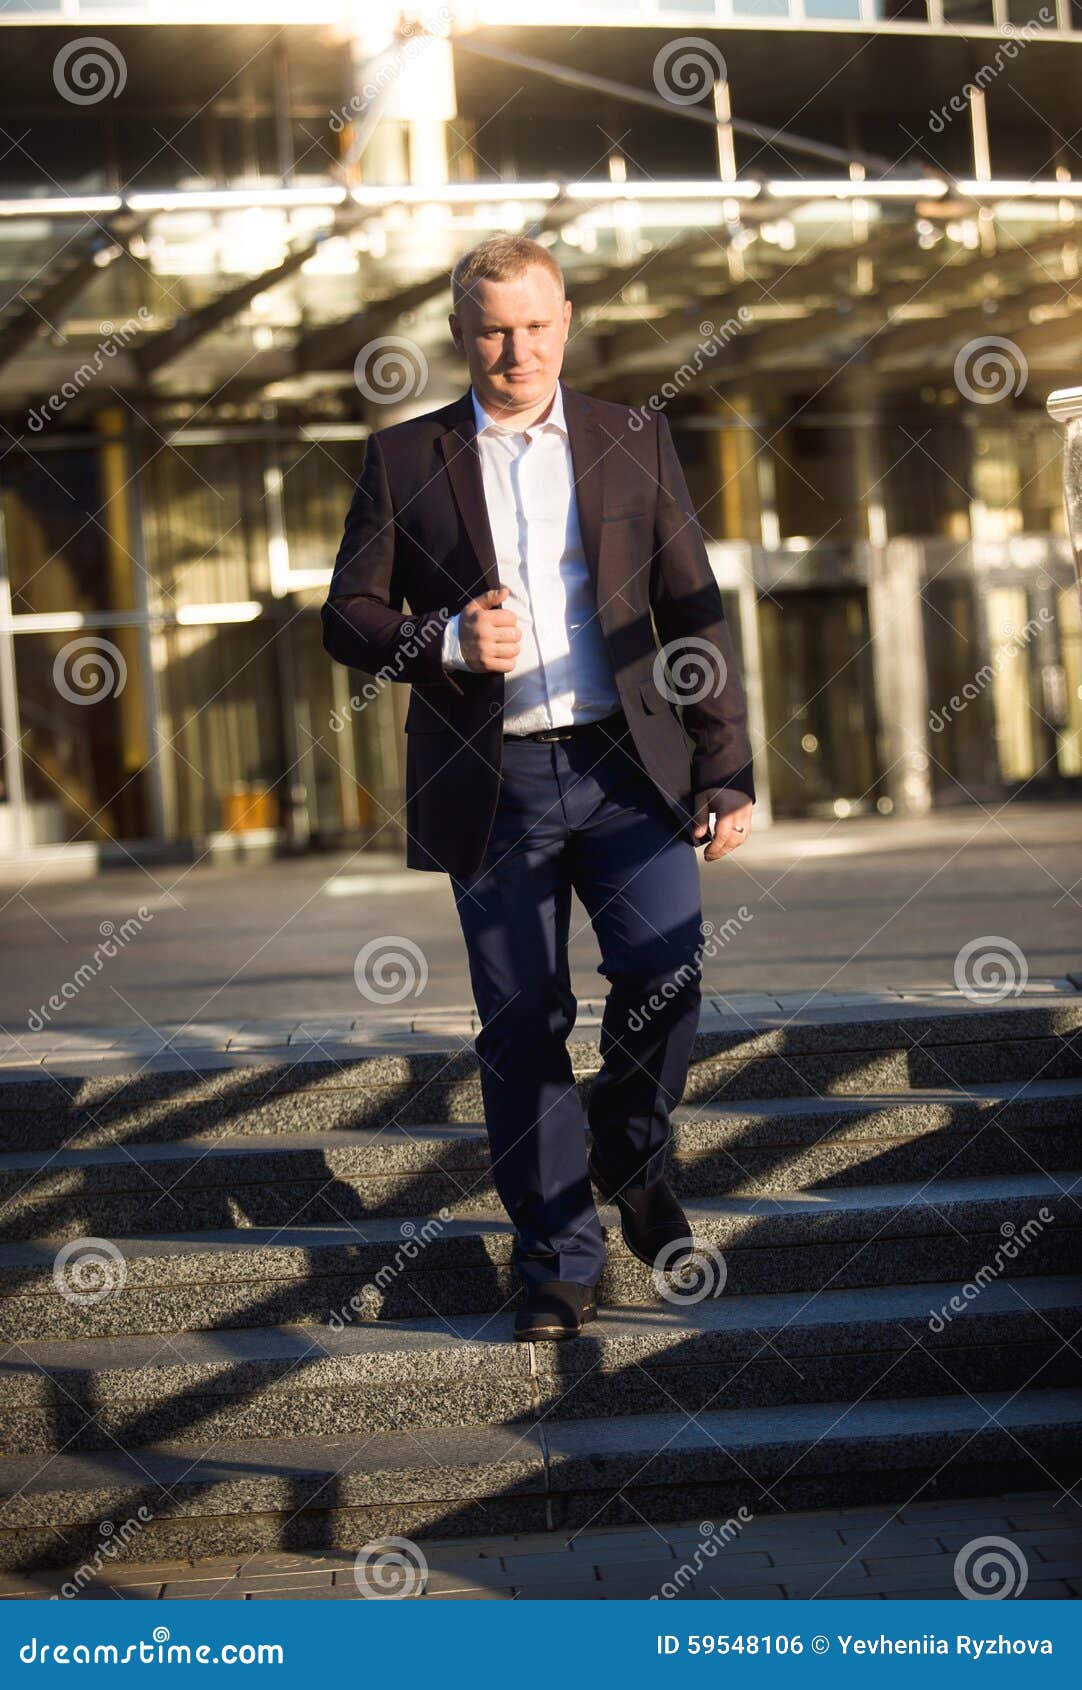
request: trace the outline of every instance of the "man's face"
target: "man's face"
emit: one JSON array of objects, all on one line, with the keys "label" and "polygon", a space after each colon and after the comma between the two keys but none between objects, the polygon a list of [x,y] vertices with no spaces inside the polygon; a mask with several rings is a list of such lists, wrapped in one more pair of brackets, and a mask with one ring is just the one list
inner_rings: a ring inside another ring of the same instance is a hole
[{"label": "man's face", "polygon": [[570,301],[563,299],[557,282],[542,265],[531,265],[520,277],[509,281],[482,280],[475,285],[449,320],[454,345],[466,360],[475,392],[483,407],[496,414],[528,410],[546,397],[555,386],[561,369],[572,309]]}]

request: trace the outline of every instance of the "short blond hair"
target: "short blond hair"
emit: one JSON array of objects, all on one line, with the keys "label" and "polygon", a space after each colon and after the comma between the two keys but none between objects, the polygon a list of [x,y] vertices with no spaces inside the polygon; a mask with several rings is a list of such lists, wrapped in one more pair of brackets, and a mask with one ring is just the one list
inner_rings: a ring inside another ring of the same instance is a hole
[{"label": "short blond hair", "polygon": [[517,279],[530,267],[537,265],[545,269],[557,283],[562,300],[565,296],[564,276],[559,265],[546,248],[528,237],[512,235],[496,235],[486,239],[458,259],[451,273],[452,309],[458,313],[462,302],[479,280],[505,281]]}]

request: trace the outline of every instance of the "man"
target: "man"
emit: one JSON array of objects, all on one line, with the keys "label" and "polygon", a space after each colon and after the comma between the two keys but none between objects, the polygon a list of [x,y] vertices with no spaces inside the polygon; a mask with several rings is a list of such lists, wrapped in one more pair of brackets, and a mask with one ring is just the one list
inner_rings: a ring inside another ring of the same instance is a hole
[{"label": "man", "polygon": [[[722,604],[664,414],[591,399],[559,382],[571,315],[560,269],[546,249],[526,238],[497,236],[464,255],[452,271],[451,335],[469,370],[472,388],[449,406],[370,435],[323,613],[325,649],[341,663],[411,684],[407,731],[406,866],[449,873],[482,1028],[475,1042],[496,1188],[516,1230],[514,1261],[526,1284],[514,1331],[519,1339],[572,1338],[594,1315],[605,1242],[590,1186],[619,1207],[623,1237],[636,1257],[662,1270],[680,1266],[694,1248],[688,1223],[664,1175],[672,1108],[682,1096],[701,1003],[701,903],[695,845],[706,839],[705,861],[727,856],[749,837],[754,793],[744,697]],[[610,986],[600,1037],[602,1064],[587,1104],[591,1150],[566,1045],[577,1011],[567,960],[572,888],[588,910]]]}]

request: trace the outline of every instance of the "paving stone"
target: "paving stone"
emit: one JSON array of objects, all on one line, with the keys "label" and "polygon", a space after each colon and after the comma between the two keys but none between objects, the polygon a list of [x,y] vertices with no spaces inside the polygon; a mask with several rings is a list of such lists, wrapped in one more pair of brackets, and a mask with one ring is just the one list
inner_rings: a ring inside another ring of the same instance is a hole
[{"label": "paving stone", "polygon": [[[1065,1582],[1057,1581],[1028,1583],[1019,1600],[1068,1599],[1073,1593]],[[883,1593],[888,1600],[960,1600],[955,1592],[917,1588],[892,1589]]]},{"label": "paving stone", "polygon": [[846,1556],[855,1552],[865,1558],[869,1555],[884,1557],[944,1553],[944,1546],[937,1537],[926,1531],[887,1528],[879,1531],[873,1524],[861,1529],[845,1529],[840,1534]]},{"label": "paving stone", "polygon": [[678,1578],[684,1566],[679,1560],[660,1557],[648,1559],[644,1551],[641,1559],[630,1564],[625,1558],[615,1562],[609,1559],[596,1563],[601,1583],[625,1582],[632,1579],[649,1584],[656,1590],[661,1586],[676,1581],[682,1586],[686,1579]]},{"label": "paving stone", "polygon": [[[1028,1554],[1035,1555],[1039,1561],[1047,1563],[1065,1561],[1072,1553],[1077,1557],[1079,1564],[1078,1570],[1082,1574],[1082,1541],[1074,1534],[1033,1534],[1027,1534],[1020,1539]],[[1057,1542],[1056,1537],[1061,1537],[1064,1541]]]},{"label": "paving stone", "polygon": [[929,1554],[901,1553],[895,1557],[872,1554],[861,1556],[860,1560],[873,1578],[882,1574],[899,1576],[929,1572],[941,1577],[945,1572],[953,1580],[954,1557],[942,1551]]},{"label": "paving stone", "polygon": [[149,1600],[158,1599],[161,1595],[163,1587],[158,1581],[153,1583],[119,1585],[115,1586],[88,1586],[76,1600]]},{"label": "paving stone", "polygon": [[554,1530],[550,1532],[534,1532],[512,1533],[488,1541],[498,1546],[501,1555],[565,1552],[569,1551],[574,1540],[570,1534]]},{"label": "paving stone", "polygon": [[512,1587],[503,1588],[477,1587],[466,1591],[442,1591],[426,1592],[421,1599],[425,1601],[458,1600],[514,1600],[514,1591]]},{"label": "paving stone", "polygon": [[625,1529],[611,1528],[596,1531],[587,1529],[559,1541],[568,1543],[572,1550],[588,1549],[592,1557],[607,1557],[616,1552],[631,1551],[642,1548],[660,1553],[673,1541],[673,1535],[668,1528],[651,1529],[647,1528],[630,1527]]},{"label": "paving stone", "polygon": [[521,1584],[535,1578],[551,1581],[573,1581],[596,1577],[592,1561],[585,1553],[567,1551],[564,1555],[538,1554],[506,1554],[503,1558],[503,1565],[515,1584]]},{"label": "paving stone", "polygon": [[618,1565],[629,1566],[637,1562],[660,1560],[671,1567],[677,1564],[681,1558],[664,1540],[655,1539],[653,1545],[641,1544],[622,1546],[617,1545],[599,1546],[587,1542],[583,1546],[579,1558],[597,1565]]},{"label": "paving stone", "polygon": [[244,1600],[327,1600],[346,1599],[365,1600],[360,1592],[355,1589],[351,1594],[347,1589],[331,1587],[318,1589],[310,1586],[300,1586],[273,1591],[253,1590],[244,1593]]},{"label": "paving stone", "polygon": [[472,1592],[482,1589],[509,1589],[522,1582],[522,1575],[511,1572],[498,1561],[490,1562],[461,1563],[459,1568],[433,1567],[430,1562],[424,1588],[424,1595],[433,1595],[455,1591]]},{"label": "paving stone", "polygon": [[535,1584],[523,1587],[514,1587],[513,1595],[515,1600],[567,1600],[596,1599],[600,1592],[596,1582],[591,1588],[587,1580],[581,1579],[577,1584],[568,1583],[546,1584],[540,1581]]},{"label": "paving stone", "polygon": [[183,1583],[166,1583],[162,1590],[162,1597],[167,1600],[186,1599],[205,1600],[212,1599],[242,1599],[244,1593],[238,1580],[223,1580],[216,1584],[206,1581],[199,1584]]},{"label": "paving stone", "polygon": [[1066,1509],[1057,1514],[1053,1509],[1043,1513],[1011,1513],[1007,1515],[1004,1535],[1009,1535],[1013,1532],[1022,1531],[1029,1533],[1047,1530],[1071,1530],[1078,1531],[1082,1524],[1082,1512],[1076,1510],[1068,1512]]},{"label": "paving stone", "polygon": [[333,1574],[330,1569],[319,1571],[303,1571],[299,1569],[292,1572],[264,1573],[261,1569],[257,1574],[239,1576],[237,1582],[245,1590],[258,1588],[272,1590],[276,1588],[294,1587],[309,1584],[314,1588],[325,1587],[330,1588],[333,1581]]},{"label": "paving stone", "polygon": [[[599,1587],[599,1597],[603,1600],[627,1600],[648,1599],[658,1593],[655,1588],[648,1585],[644,1586],[636,1582],[607,1584]],[[740,1601],[759,1600],[784,1601],[786,1592],[778,1585],[758,1585],[742,1588],[739,1593]],[[702,1586],[680,1590],[670,1597],[658,1598],[662,1601],[702,1600],[719,1599],[714,1592]]]},{"label": "paving stone", "polygon": [[848,1549],[836,1540],[832,1541],[828,1535],[806,1537],[802,1534],[794,1533],[788,1542],[780,1538],[760,1541],[742,1542],[742,1547],[748,1550],[761,1549],[767,1553],[771,1564],[799,1565],[806,1562],[826,1566],[839,1565],[853,1554],[852,1549]]}]

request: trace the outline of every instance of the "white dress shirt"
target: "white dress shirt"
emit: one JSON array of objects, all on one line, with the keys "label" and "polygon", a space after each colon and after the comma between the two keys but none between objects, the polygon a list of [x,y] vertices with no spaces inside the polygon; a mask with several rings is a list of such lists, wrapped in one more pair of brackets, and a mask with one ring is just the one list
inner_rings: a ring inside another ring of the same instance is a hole
[{"label": "white dress shirt", "polygon": [[[504,732],[524,733],[599,719],[620,709],[620,700],[598,615],[592,582],[583,551],[562,390],[558,381],[548,415],[523,430],[505,426],[488,415],[471,388],[485,496],[499,581],[511,589],[499,608],[514,611],[522,640],[513,669],[505,673]],[[443,637],[442,660],[446,668],[468,669],[461,655],[458,614],[449,620]]]}]

